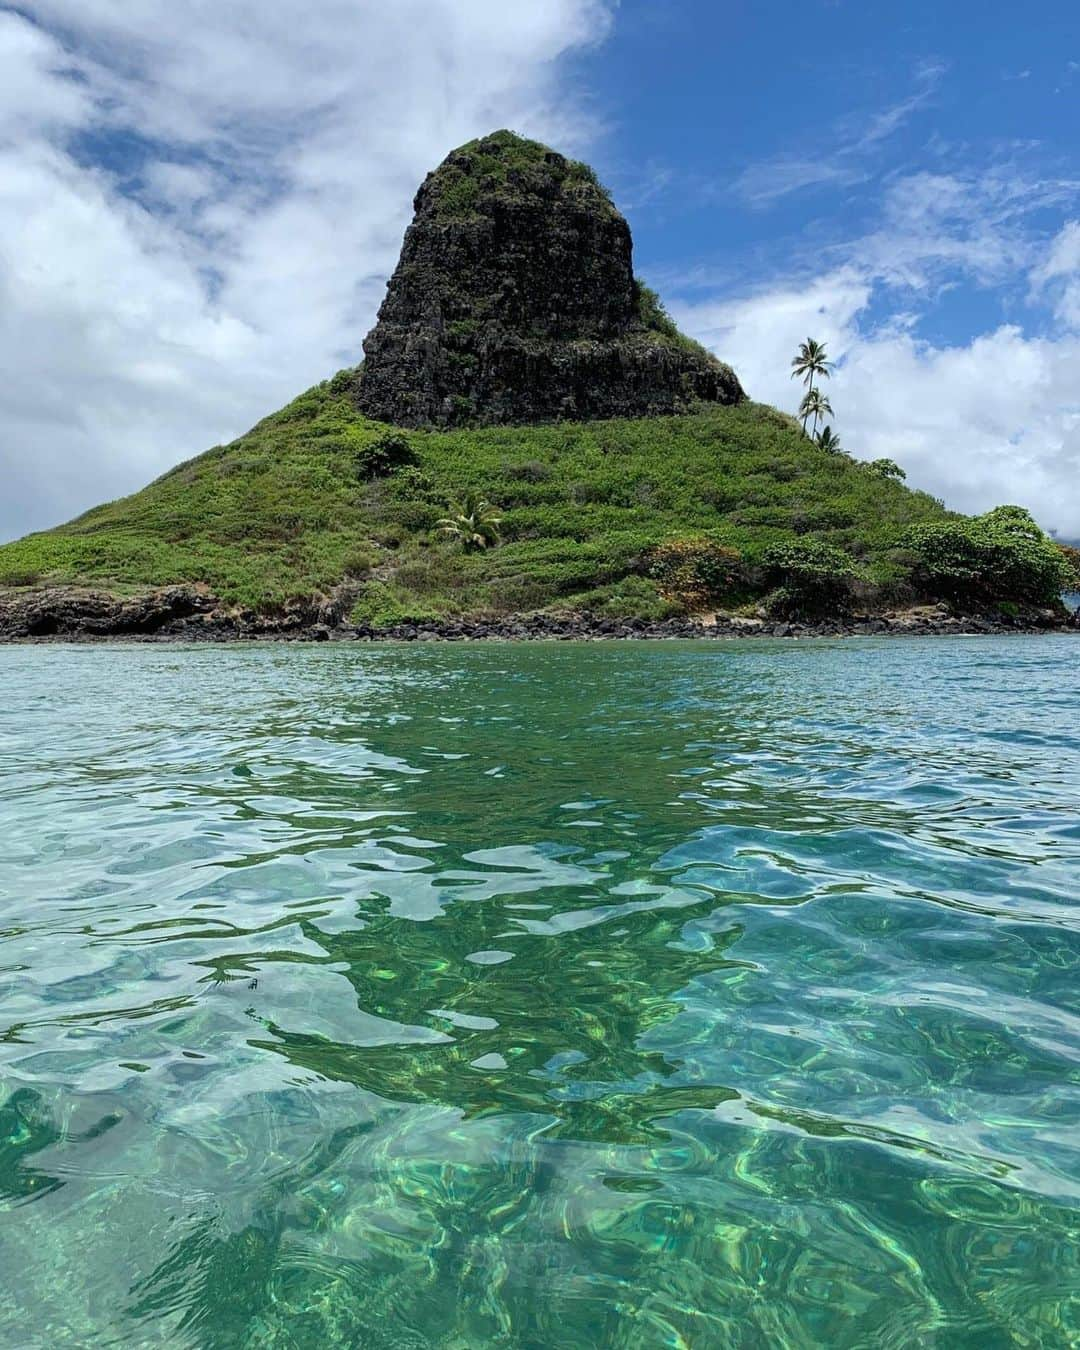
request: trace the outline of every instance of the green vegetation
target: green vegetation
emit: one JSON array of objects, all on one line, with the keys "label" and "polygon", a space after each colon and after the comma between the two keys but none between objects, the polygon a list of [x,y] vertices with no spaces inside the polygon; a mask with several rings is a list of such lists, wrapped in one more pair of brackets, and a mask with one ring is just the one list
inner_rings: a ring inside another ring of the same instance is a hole
[{"label": "green vegetation", "polygon": [[743,556],[739,550],[724,546],[706,537],[692,537],[668,540],[651,549],[646,556],[646,574],[656,581],[661,596],[681,610],[702,610],[745,588],[746,576]]},{"label": "green vegetation", "polygon": [[833,431],[831,425],[827,425],[816,435],[816,442],[821,449],[830,453],[837,454],[843,453],[840,439]]},{"label": "green vegetation", "polygon": [[899,544],[912,556],[912,574],[917,583],[962,604],[1008,600],[1050,605],[1057,602],[1063,589],[1069,585],[1073,569],[1065,552],[1045,536],[1026,510],[1016,506],[1002,506],[979,517],[913,526],[903,534]]},{"label": "green vegetation", "polygon": [[[658,293],[635,276],[633,284],[637,316],[650,338],[663,344],[694,352],[712,362],[718,359],[700,343],[681,332],[676,323],[667,311]],[[729,370],[725,363],[719,363]]]},{"label": "green vegetation", "polygon": [[[132,497],[95,508],[67,525],[0,547],[0,584],[79,583],[125,592],[149,585],[200,581],[225,602],[272,612],[290,599],[327,594],[344,581],[356,590],[357,617],[374,622],[449,614],[515,612],[551,607],[647,617],[755,599],[772,587],[805,596],[851,565],[866,587],[1045,599],[1064,571],[1064,554],[1013,511],[971,521],[949,515],[938,501],[810,441],[793,418],[761,405],[711,406],[691,416],[401,433],[357,414],[350,397],[354,371],[315,387],[235,441],[178,466]],[[471,549],[439,532],[449,502],[469,503],[471,493],[499,515],[499,546]]]},{"label": "green vegetation", "polygon": [[1080,548],[1065,543],[1057,543],[1057,547],[1064,560],[1066,571],[1065,589],[1074,592],[1080,590]]},{"label": "green vegetation", "polygon": [[683,336],[674,321],[668,313],[658,293],[639,279],[635,277],[634,284],[635,302],[638,316],[646,329],[677,340]]},{"label": "green vegetation", "polygon": [[763,580],[772,588],[766,598],[766,608],[773,613],[794,616],[815,617],[820,614],[842,612],[849,609],[852,583],[861,575],[855,559],[842,549],[816,539],[802,539],[795,541],[775,544],[766,549],[761,558]]},{"label": "green vegetation", "polygon": [[385,477],[407,466],[414,466],[418,459],[407,435],[399,431],[389,430],[356,450],[354,462],[357,475],[361,480],[371,480]]},{"label": "green vegetation", "polygon": [[560,176],[563,190],[589,189],[610,203],[610,196],[589,165],[554,154],[549,147],[508,130],[502,130],[464,144],[445,161],[428,181],[434,190],[435,214],[441,220],[466,219],[478,214],[480,204],[497,196],[517,195],[529,189],[536,171],[542,169],[546,180],[553,172]]}]

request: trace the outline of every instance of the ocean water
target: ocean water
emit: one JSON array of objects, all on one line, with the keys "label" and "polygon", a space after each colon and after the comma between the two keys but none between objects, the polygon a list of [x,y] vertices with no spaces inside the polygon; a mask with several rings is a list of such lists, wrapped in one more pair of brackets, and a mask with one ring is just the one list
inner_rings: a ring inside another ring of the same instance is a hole
[{"label": "ocean water", "polygon": [[1078,1346],[1080,1333],[1080,640],[1066,637],[717,643],[251,647],[9,647],[0,651],[0,1341],[2,1347],[763,1347],[973,1348]]}]

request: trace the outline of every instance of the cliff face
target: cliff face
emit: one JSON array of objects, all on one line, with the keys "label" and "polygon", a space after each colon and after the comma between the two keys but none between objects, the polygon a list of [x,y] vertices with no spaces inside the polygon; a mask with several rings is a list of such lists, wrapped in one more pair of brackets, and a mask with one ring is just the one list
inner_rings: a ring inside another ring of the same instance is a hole
[{"label": "cliff face", "polygon": [[745,396],[733,371],[683,335],[633,277],[631,230],[589,168],[509,132],[499,132],[456,150],[425,180],[415,199],[415,212],[375,327],[364,342],[365,361],[357,383],[356,404],[366,415],[403,426],[442,426],[656,415],[681,411],[696,402],[735,403]]}]

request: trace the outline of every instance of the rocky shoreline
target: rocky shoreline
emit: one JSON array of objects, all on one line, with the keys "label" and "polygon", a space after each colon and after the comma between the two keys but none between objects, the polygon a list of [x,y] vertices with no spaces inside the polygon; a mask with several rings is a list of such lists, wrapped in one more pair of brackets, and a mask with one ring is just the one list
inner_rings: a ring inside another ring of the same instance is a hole
[{"label": "rocky shoreline", "polygon": [[1002,612],[959,616],[941,604],[880,613],[853,614],[815,623],[718,614],[707,621],[691,618],[661,620],[625,619],[578,613],[410,621],[379,628],[352,625],[345,620],[340,602],[296,603],[273,616],[224,607],[202,588],[173,586],[131,597],[118,597],[102,592],[61,588],[0,593],[0,642],[43,642],[418,641],[625,640],[854,637],[862,636],[1030,635],[1051,632],[1080,633],[1080,612],[1071,615],[1048,609],[1030,610],[1016,617]]}]

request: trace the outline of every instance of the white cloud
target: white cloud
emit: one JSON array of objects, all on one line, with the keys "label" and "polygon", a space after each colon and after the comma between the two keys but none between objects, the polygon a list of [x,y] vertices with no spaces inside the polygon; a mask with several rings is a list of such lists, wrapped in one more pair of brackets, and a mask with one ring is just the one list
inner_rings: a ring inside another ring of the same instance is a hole
[{"label": "white cloud", "polygon": [[736,178],[732,190],[752,207],[768,207],[781,198],[807,188],[829,185],[836,188],[850,186],[866,180],[866,171],[855,163],[838,156],[834,158],[824,157],[783,155],[749,166]]},{"label": "white cloud", "polygon": [[561,86],[559,58],[606,35],[611,17],[603,0],[394,0],[275,1],[193,0],[183,6],[164,0],[24,0],[19,11],[0,9],[0,364],[6,375],[0,386],[0,539],[46,526],[101,500],[135,488],[172,463],[239,432],[304,387],[355,360],[392,268],[417,182],[453,145],[504,124],[572,147],[586,142],[596,126]]},{"label": "white cloud", "polygon": [[0,137],[5,139],[14,134],[39,134],[78,125],[88,116],[92,102],[85,88],[76,81],[70,60],[54,40],[12,12],[0,11],[0,69],[4,77],[0,84]]},{"label": "white cloud", "polygon": [[1054,297],[1054,307],[1057,318],[1072,329],[1080,329],[1080,221],[1071,221],[1066,223],[1052,242],[1044,260],[1032,270],[1031,281],[1035,294],[1052,293]]}]

